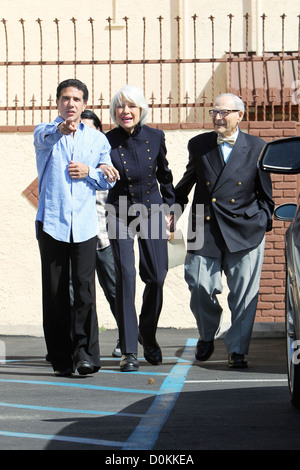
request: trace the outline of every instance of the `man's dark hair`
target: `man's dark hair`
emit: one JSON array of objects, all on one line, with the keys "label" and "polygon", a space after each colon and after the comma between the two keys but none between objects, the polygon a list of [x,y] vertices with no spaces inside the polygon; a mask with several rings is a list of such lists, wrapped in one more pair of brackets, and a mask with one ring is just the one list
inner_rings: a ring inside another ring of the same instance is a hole
[{"label": "man's dark hair", "polygon": [[84,110],[81,115],[81,119],[89,119],[93,121],[94,125],[97,129],[99,128],[102,133],[102,126],[101,122],[99,118],[93,111],[89,110]]},{"label": "man's dark hair", "polygon": [[88,91],[87,87],[84,83],[79,80],[75,79],[68,79],[63,81],[58,85],[56,94],[56,98],[59,100],[62,89],[69,87],[73,87],[78,89],[82,91],[83,93],[83,101],[87,103],[88,97]]}]

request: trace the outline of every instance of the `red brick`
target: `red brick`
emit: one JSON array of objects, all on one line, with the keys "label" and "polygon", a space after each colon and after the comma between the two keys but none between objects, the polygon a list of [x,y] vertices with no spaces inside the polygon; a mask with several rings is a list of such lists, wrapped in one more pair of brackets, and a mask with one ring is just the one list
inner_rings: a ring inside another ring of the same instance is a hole
[{"label": "red brick", "polygon": [[261,274],[261,279],[266,279],[270,280],[270,282],[274,281],[274,274],[271,272],[267,271],[263,271]]},{"label": "red brick", "polygon": [[279,264],[273,264],[275,263],[271,264],[263,265],[263,269],[267,269],[274,272],[276,275],[276,272],[280,272],[282,269],[281,265]]},{"label": "red brick", "polygon": [[269,310],[273,308],[273,303],[269,302],[270,303],[258,301],[257,308],[260,309]]},{"label": "red brick", "polygon": [[283,300],[284,300],[284,296],[281,296],[282,298],[282,302],[276,302],[274,305],[275,310],[274,315],[279,315],[281,314],[277,311],[281,310],[279,311],[284,311],[285,309],[285,302]]},{"label": "red brick", "polygon": [[35,126],[29,125],[21,125],[17,126],[17,131],[20,132],[33,132],[35,128]]},{"label": "red brick", "polygon": [[260,130],[258,129],[252,129],[251,131],[251,135],[256,136],[258,136],[259,138],[260,134]]},{"label": "red brick", "polygon": [[274,231],[273,232],[269,232],[268,235],[268,241],[271,242],[277,242],[282,240],[282,236],[280,235],[275,234],[277,233],[273,233]]},{"label": "red brick", "polygon": [[274,273],[274,277],[277,279],[284,279],[284,281],[286,277],[286,273],[285,266],[283,267],[284,269],[280,272],[276,272]]},{"label": "red brick", "polygon": [[267,302],[272,302],[274,303],[282,301],[282,296],[277,294],[262,294],[260,297],[262,302],[266,301]]},{"label": "red brick", "polygon": [[274,322],[274,318],[272,317],[262,317],[260,320],[260,322]]},{"label": "red brick", "polygon": [[267,129],[262,129],[260,132],[260,136],[263,137],[268,137],[281,138],[283,135],[283,131],[282,131],[278,129],[269,129],[265,128]]},{"label": "red brick", "polygon": [[273,174],[272,173],[271,178],[273,182],[276,181],[282,181],[284,180],[283,175],[279,174]]},{"label": "red brick", "polygon": [[[285,187],[282,189],[278,189],[276,185],[276,182],[273,182],[273,198],[280,197],[284,196],[283,195],[283,191],[285,188]],[[282,181],[279,182],[282,183]],[[279,183],[278,181],[277,185]]]},{"label": "red brick", "polygon": [[277,189],[289,189],[289,184],[287,182],[283,181],[276,181],[278,182],[274,182],[274,188]]},{"label": "red brick", "polygon": [[277,221],[281,226],[279,226],[275,227],[274,232],[275,234],[280,236],[283,237],[284,237],[285,233],[286,233],[286,229],[284,225],[283,227],[282,225],[285,223],[281,221]]},{"label": "red brick", "polygon": [[295,181],[296,185],[297,183],[297,177],[294,175],[283,175],[283,180],[288,182],[291,181]]},{"label": "red brick", "polygon": [[286,129],[284,130],[283,131],[283,136],[285,137],[296,136],[297,134],[296,129],[292,130],[294,129]]},{"label": "red brick", "polygon": [[296,190],[297,189],[292,189],[288,190],[285,190],[283,191],[284,195],[284,197],[295,199],[297,198],[298,194]]},{"label": "red brick", "polygon": [[252,129],[259,128],[257,129],[261,129],[272,128],[273,127],[273,123],[270,121],[250,121],[249,124],[249,131],[250,129],[252,134]]},{"label": "red brick", "polygon": [[277,294],[281,294],[285,295],[285,287],[275,287],[275,293]]},{"label": "red brick", "polygon": [[287,202],[286,198],[282,197],[283,198],[276,198],[275,203],[276,206],[283,204]]},{"label": "red brick", "polygon": [[278,279],[271,278],[273,279],[261,279],[260,285],[262,286],[266,286],[281,287],[283,286],[283,284],[282,280]]},{"label": "red brick", "polygon": [[296,129],[297,126],[295,121],[277,121],[273,123],[273,127],[276,128],[291,128]]},{"label": "red brick", "polygon": [[283,249],[285,248],[285,244],[283,240],[282,242],[275,242],[275,248],[279,249]]},{"label": "red brick", "polygon": [[273,286],[261,286],[259,290],[260,294],[276,294],[275,289],[274,290]]},{"label": "red brick", "polygon": [[278,250],[276,250],[274,248],[270,249],[265,249],[264,255],[265,253],[265,258],[270,257],[274,257],[278,255]]},{"label": "red brick", "polygon": [[10,126],[0,126],[0,132],[6,132],[4,133],[13,132],[17,132],[18,129],[17,126],[13,126],[14,125]]}]

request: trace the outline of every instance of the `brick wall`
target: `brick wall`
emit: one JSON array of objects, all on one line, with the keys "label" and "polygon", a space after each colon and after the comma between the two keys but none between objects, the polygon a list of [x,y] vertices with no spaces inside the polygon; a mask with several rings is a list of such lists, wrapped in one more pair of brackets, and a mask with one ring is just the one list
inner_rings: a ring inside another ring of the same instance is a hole
[{"label": "brick wall", "polygon": [[[262,273],[259,300],[256,318],[256,322],[283,322],[285,317],[285,267],[284,244],[284,235],[289,223],[274,220],[273,225],[273,230],[267,233],[264,263]],[[294,122],[281,122],[254,122],[244,123],[244,127],[250,134],[259,136],[265,140],[270,141],[276,139],[300,135],[300,123]],[[272,174],[273,190],[273,195],[276,206],[285,202],[297,202],[298,196],[300,189],[300,177],[296,175],[276,175]]]}]

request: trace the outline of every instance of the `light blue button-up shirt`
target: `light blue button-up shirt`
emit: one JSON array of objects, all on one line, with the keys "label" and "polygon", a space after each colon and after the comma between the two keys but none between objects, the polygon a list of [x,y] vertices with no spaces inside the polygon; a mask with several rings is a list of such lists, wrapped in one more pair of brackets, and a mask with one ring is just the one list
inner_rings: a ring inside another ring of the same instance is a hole
[{"label": "light blue button-up shirt", "polygon": [[[104,190],[112,188],[115,183],[111,183],[106,180],[98,166],[102,164],[112,165],[110,157],[110,145],[104,134],[80,122],[74,136],[61,134],[57,127],[63,120],[59,115],[52,123],[42,123],[35,128],[34,135],[34,142],[39,183],[39,201],[36,222],[43,222],[43,230],[58,241],[71,242],[71,234],[75,243],[85,241],[97,235],[99,230],[96,206],[96,190]],[[78,180],[70,177],[68,171],[68,166],[71,161],[85,163],[89,168],[89,173],[86,178]]]}]

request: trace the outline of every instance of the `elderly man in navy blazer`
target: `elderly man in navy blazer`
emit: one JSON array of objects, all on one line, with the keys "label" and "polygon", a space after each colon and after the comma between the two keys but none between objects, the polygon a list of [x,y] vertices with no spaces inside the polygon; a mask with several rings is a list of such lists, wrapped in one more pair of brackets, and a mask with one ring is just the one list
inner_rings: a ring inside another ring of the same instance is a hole
[{"label": "elderly man in navy blazer", "polygon": [[176,202],[184,207],[188,200],[188,195],[195,184],[195,190],[192,205],[193,230],[197,233],[196,220],[197,205],[202,205],[205,214],[201,221],[204,235],[202,246],[189,245],[185,265],[185,279],[188,284],[191,294],[190,306],[196,320],[200,337],[195,350],[196,360],[203,361],[208,360],[214,350],[214,338],[220,326],[222,310],[216,296],[222,292],[222,271],[226,276],[229,290],[228,303],[231,313],[231,326],[226,334],[225,342],[228,353],[228,367],[247,367],[247,361],[245,357],[248,353],[256,311],[260,279],[264,253],[265,232],[271,229],[274,204],[272,198],[272,186],[270,176],[260,171],[257,164],[258,157],[265,143],[262,139],[242,132],[238,127],[243,118],[244,105],[240,97],[227,93],[219,96],[216,100],[214,109],[210,110],[215,131],[198,135],[190,140],[188,145],[189,159],[184,175],[175,188]]}]

